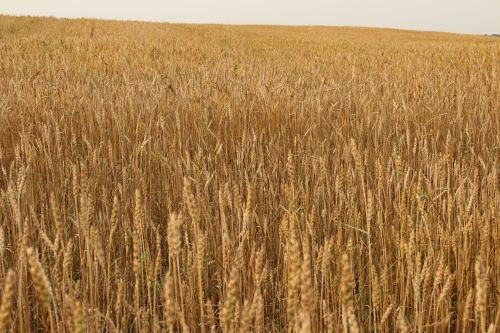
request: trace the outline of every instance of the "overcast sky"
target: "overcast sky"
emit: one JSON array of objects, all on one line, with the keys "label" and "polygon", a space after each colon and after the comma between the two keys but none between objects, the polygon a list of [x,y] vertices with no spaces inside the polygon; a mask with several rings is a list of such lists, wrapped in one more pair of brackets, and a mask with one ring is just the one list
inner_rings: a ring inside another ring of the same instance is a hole
[{"label": "overcast sky", "polygon": [[443,31],[479,34],[500,33],[500,0],[175,0],[0,0],[0,13],[5,14],[68,17],[85,17],[170,22],[199,23],[263,24],[360,26],[401,28],[420,30]]}]

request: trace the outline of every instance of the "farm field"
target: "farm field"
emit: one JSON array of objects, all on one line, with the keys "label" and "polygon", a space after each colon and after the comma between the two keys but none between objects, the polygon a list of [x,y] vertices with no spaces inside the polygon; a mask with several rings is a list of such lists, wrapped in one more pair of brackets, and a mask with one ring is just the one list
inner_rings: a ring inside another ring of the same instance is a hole
[{"label": "farm field", "polygon": [[0,332],[345,332],[500,332],[500,38],[369,28],[195,25],[0,16]]}]

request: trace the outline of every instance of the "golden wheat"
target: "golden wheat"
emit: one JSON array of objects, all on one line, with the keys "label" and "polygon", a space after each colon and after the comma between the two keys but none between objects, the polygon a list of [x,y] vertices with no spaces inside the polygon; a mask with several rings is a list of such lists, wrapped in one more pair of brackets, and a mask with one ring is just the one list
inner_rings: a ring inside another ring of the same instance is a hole
[{"label": "golden wheat", "polygon": [[487,37],[363,28],[191,25],[0,16],[0,280],[3,284],[0,331],[31,332],[328,332],[495,332],[499,330],[500,245],[500,153],[500,40]]}]

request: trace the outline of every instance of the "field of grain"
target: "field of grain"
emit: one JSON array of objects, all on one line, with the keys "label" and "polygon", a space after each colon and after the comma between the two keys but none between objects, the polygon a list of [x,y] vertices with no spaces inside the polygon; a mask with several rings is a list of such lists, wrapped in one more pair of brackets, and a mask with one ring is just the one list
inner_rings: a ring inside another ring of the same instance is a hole
[{"label": "field of grain", "polygon": [[483,37],[355,28],[186,25],[0,16],[0,332],[345,332],[500,332],[500,39]]}]

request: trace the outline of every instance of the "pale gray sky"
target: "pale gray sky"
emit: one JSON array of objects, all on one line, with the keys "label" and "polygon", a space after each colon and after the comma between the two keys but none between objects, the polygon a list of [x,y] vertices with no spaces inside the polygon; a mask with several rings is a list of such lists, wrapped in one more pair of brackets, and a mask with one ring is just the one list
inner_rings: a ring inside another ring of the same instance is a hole
[{"label": "pale gray sky", "polygon": [[0,13],[4,14],[67,17],[83,17],[171,22],[196,23],[265,24],[306,25],[321,25],[387,27],[420,30],[445,31],[478,34],[500,33],[500,0],[176,0],[4,0],[0,0]]}]

